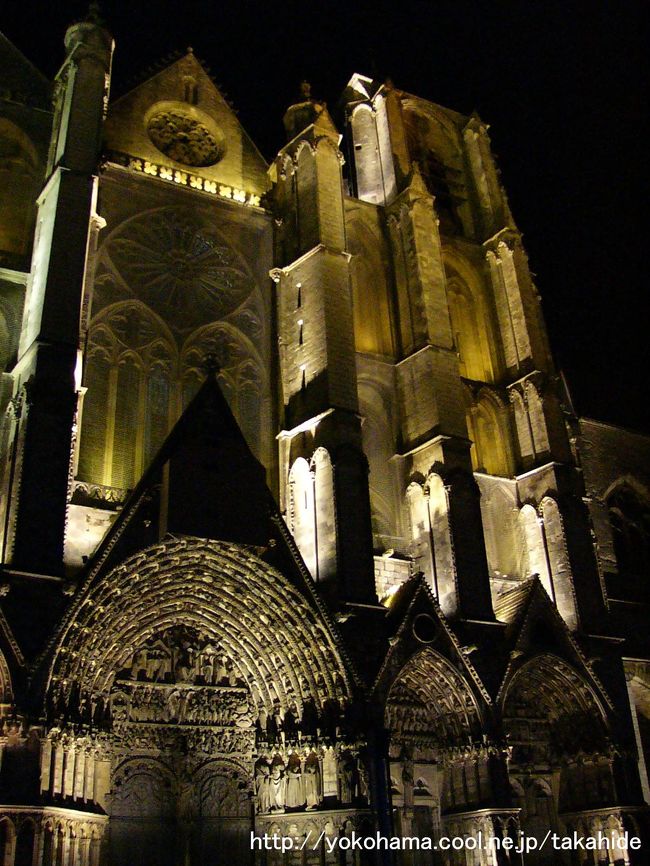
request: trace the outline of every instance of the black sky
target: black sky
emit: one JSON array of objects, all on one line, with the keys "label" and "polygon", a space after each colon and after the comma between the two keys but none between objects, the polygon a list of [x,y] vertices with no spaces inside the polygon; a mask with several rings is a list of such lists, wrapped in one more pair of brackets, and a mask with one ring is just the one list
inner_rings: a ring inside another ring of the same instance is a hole
[{"label": "black sky", "polygon": [[[146,0],[103,0],[102,13],[117,42],[112,94],[122,94],[142,71],[172,51],[192,46],[234,103],[247,130],[269,160],[283,142],[281,117],[303,77],[312,81],[314,94],[334,106],[352,71],[393,79],[395,86],[468,114],[475,108],[488,124],[512,210],[522,232],[541,295],[554,351],[566,375],[579,413],[637,428],[650,429],[647,410],[648,316],[646,309],[646,214],[650,205],[647,108],[648,94],[649,5],[641,0],[440,0],[398,0],[264,3],[257,0]],[[62,39],[67,23],[84,15],[87,3],[44,0],[5,0],[0,7],[0,27],[43,72],[53,76],[62,58]]]}]

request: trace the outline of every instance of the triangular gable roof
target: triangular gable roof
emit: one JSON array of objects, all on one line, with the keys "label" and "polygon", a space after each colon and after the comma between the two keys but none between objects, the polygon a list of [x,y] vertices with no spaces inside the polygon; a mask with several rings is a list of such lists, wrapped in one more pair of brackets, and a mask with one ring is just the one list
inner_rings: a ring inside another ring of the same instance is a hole
[{"label": "triangular gable roof", "polygon": [[168,436],[158,453],[131,494],[89,563],[69,608],[41,656],[44,661],[89,588],[128,557],[167,538],[181,536],[236,543],[253,549],[256,556],[285,575],[307,600],[330,631],[356,682],[361,681],[345,649],[344,644],[266,484],[264,468],[250,450],[217,381],[215,373],[211,372]]},{"label": "triangular gable roof", "polygon": [[26,666],[25,659],[3,610],[4,600],[0,609],[0,681],[9,680],[3,684],[9,689],[9,694],[4,696],[0,690],[0,701],[5,697],[15,700],[17,695],[24,686]]},{"label": "triangular gable roof", "polygon": [[49,111],[51,107],[50,103],[51,85],[49,81],[19,49],[4,35],[0,32],[0,83],[1,91],[0,96],[10,100]]},{"label": "triangular gable roof", "polygon": [[21,665],[28,664],[39,655],[64,611],[68,601],[62,591],[62,585],[59,580],[15,579],[9,576],[9,590],[7,595],[1,599],[2,617],[4,621],[4,628],[0,624],[0,641],[4,629],[6,645]]},{"label": "triangular gable roof", "polygon": [[13,632],[3,610],[3,606],[0,606],[0,649],[6,657],[12,658],[20,666],[24,666],[25,659],[21,650],[15,639]]},{"label": "triangular gable roof", "polygon": [[[198,537],[249,545],[261,550],[273,551],[284,538],[278,526],[277,509],[266,483],[264,468],[251,451],[221,390],[214,373],[209,373],[199,390],[179,419],[130,496],[87,567],[88,576],[109,569],[136,551],[161,540],[166,534]],[[296,569],[302,562],[296,549],[291,550],[284,544],[284,554]]]},{"label": "triangular gable roof", "polygon": [[541,652],[549,652],[562,658],[582,673],[603,702],[613,711],[614,707],[607,691],[584,653],[549,597],[538,577],[534,577],[501,597],[495,606],[496,615],[508,623],[506,631],[506,647],[508,651],[508,661],[503,673],[497,699],[501,700],[513,675],[526,659]]},{"label": "triangular gable roof", "polygon": [[[140,158],[162,165],[199,175],[203,178],[260,195],[268,189],[267,164],[257,147],[241,124],[229,101],[225,98],[204,66],[189,49],[185,54],[134,87],[110,104],[105,127],[106,150]],[[162,153],[154,144],[148,133],[148,123],[158,112],[181,111],[204,125],[223,143],[223,154],[215,164],[195,167],[178,162]],[[188,95],[187,86],[189,81],[196,83],[197,88]]]},{"label": "triangular gable roof", "polygon": [[[482,680],[456,635],[451,628],[430,589],[424,575],[420,573],[407,580],[393,597],[387,624],[389,631],[389,649],[374,682],[373,691],[379,697],[385,697],[399,672],[412,656],[428,645],[446,658],[453,666],[462,670],[468,682],[473,684],[475,693],[481,696],[486,706],[492,703],[491,697]],[[414,635],[415,620],[422,613],[431,618],[436,627],[435,639],[425,642]]]}]

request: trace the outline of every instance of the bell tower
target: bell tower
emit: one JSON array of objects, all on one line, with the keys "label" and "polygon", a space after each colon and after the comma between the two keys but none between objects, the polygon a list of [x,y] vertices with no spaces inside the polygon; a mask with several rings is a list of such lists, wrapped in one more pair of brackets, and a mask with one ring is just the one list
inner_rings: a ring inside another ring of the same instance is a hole
[{"label": "bell tower", "polygon": [[45,185],[39,197],[36,232],[17,362],[14,372],[13,424],[10,467],[6,475],[8,513],[4,522],[3,561],[16,571],[50,574],[62,574],[65,527],[80,378],[80,351],[88,248],[98,221],[95,214],[98,164],[103,123],[108,100],[113,40],[92,11],[88,19],[70,26],[65,37],[66,58],[55,82],[54,121]]}]

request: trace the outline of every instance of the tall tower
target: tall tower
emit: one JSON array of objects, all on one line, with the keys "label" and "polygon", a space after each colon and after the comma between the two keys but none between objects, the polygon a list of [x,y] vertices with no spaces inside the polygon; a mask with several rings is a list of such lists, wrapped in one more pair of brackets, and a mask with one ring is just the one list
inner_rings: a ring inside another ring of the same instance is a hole
[{"label": "tall tower", "polygon": [[10,449],[11,459],[5,480],[8,513],[4,522],[3,558],[14,570],[50,574],[62,574],[63,550],[77,404],[80,339],[82,325],[87,254],[93,228],[96,179],[103,121],[107,105],[113,45],[112,36],[94,19],[71,25],[65,36],[66,58],[55,82],[55,114],[45,185],[38,200],[37,226],[17,363],[15,369],[14,418]]},{"label": "tall tower", "polygon": [[[602,595],[579,474],[572,458],[561,399],[561,386],[551,358],[537,290],[492,157],[487,129],[477,116],[467,117],[355,74],[343,95],[354,160],[352,179],[358,200],[368,203],[361,217],[368,226],[370,204],[388,239],[383,258],[390,258],[397,423],[394,448],[408,502],[406,525],[415,558],[447,615],[479,620],[491,616],[490,584],[495,598],[511,579],[537,573],[566,622],[574,629],[597,629],[603,613]],[[377,379],[377,361],[365,356],[370,376]],[[524,538],[525,560],[516,553]]]},{"label": "tall tower", "polygon": [[281,228],[277,246],[278,268],[271,273],[277,285],[278,332],[284,423],[280,436],[280,476],[281,494],[291,528],[313,576],[324,592],[344,601],[367,603],[375,601],[367,463],[362,449],[361,422],[358,411],[350,274],[350,256],[347,250],[341,167],[340,137],[324,105],[312,101],[306,88],[303,101],[290,107],[283,119],[290,141],[280,152],[272,168],[277,186],[277,206]]},{"label": "tall tower", "polygon": [[392,264],[395,384],[398,424],[394,455],[401,468],[401,484],[407,487],[411,513],[409,518],[420,545],[419,567],[424,571],[444,611],[451,616],[484,621],[492,618],[487,562],[482,533],[479,490],[473,478],[459,357],[449,309],[447,280],[441,235],[440,203],[425,182],[419,163],[411,157],[399,98],[391,87],[381,87],[364,76],[354,75],[345,93],[347,118],[355,160],[354,181],[359,199],[380,206],[384,233],[388,240],[386,254]]}]

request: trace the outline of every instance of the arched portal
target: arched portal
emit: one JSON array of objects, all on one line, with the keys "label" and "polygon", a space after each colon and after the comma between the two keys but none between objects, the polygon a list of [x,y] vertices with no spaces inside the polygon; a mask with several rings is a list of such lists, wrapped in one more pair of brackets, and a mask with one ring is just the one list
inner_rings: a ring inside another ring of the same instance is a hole
[{"label": "arched portal", "polygon": [[[412,739],[426,740],[431,746],[441,750],[461,746],[480,738],[481,722],[478,704],[467,684],[461,676],[443,656],[428,647],[412,657],[402,669],[391,686],[386,706],[386,723],[394,740],[402,742]],[[428,639],[423,622],[416,618],[414,633],[418,640],[424,641]]]},{"label": "arched portal", "polygon": [[[89,723],[111,735],[96,757],[94,778],[105,781],[96,788],[94,800],[110,813],[111,863],[154,862],[163,866],[181,863],[247,862],[255,803],[254,756],[270,753],[283,774],[291,753],[306,763],[309,753],[295,733],[326,725],[326,718],[339,718],[352,686],[328,624],[306,585],[303,592],[246,548],[231,544],[187,538],[167,540],[135,555],[104,576],[92,578],[80,592],[59,635],[49,674],[47,714],[69,732]],[[52,783],[65,798],[67,780],[58,740],[52,737]],[[69,733],[65,754],[73,755]]]},{"label": "arched portal", "polygon": [[[390,774],[393,791],[392,801],[396,812],[396,833],[406,836],[436,837],[446,820],[446,814],[464,812],[490,800],[490,771],[488,754],[481,756],[473,746],[480,741],[483,728],[481,713],[477,699],[465,678],[442,656],[428,645],[411,657],[401,670],[390,687],[385,707],[385,724],[390,733]],[[424,644],[435,641],[437,627],[434,620],[426,613],[415,616],[412,627],[414,638]]]},{"label": "arched portal", "polygon": [[[245,548],[221,542],[187,538],[167,540],[127,559],[109,574],[95,583],[91,581],[79,595],[60,632],[50,671],[50,704],[72,717],[76,709],[70,698],[74,695],[108,699],[119,671],[138,671],[137,654],[161,641],[169,648],[171,640],[181,641],[187,654],[191,639],[182,632],[201,634],[206,642],[219,643],[236,668],[236,677],[250,690],[257,707],[272,711],[275,700],[283,707],[311,698],[320,704],[329,699],[341,699],[349,694],[349,680],[332,635],[302,594],[282,575]],[[147,679],[157,676],[164,682],[168,672],[161,674],[151,667]],[[182,657],[175,658],[183,671]],[[169,634],[181,629],[173,640]],[[89,711],[88,700],[82,704]]]},{"label": "arched portal", "polygon": [[[503,721],[504,731],[512,751],[509,769],[512,783],[523,793],[522,808],[522,829],[530,835],[542,839],[547,832],[556,830],[560,816],[565,812],[580,812],[610,805],[614,798],[614,779],[616,770],[611,752],[607,747],[607,719],[602,705],[593,689],[581,674],[559,657],[544,652],[532,658],[516,671],[503,694]],[[543,863],[543,859],[531,859],[531,863]]]}]

